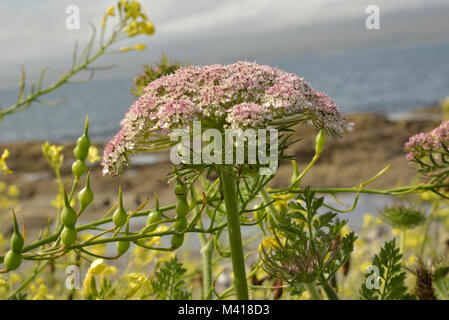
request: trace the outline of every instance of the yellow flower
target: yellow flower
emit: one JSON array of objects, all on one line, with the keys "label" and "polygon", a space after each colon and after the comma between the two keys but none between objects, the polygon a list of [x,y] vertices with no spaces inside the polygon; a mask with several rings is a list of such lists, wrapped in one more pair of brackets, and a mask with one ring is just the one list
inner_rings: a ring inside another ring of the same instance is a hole
[{"label": "yellow flower", "polygon": [[141,33],[143,33],[147,35],[153,35],[155,32],[155,28],[152,22],[148,20],[149,21],[143,22],[142,21],[139,25]]},{"label": "yellow flower", "polygon": [[143,289],[146,289],[150,291],[152,290],[152,288],[151,284],[147,278],[144,274],[136,273],[132,273],[125,275],[125,277],[128,281],[128,286],[129,290],[126,295],[126,299],[131,297],[140,289],[144,286]]},{"label": "yellow flower", "polygon": [[[51,205],[58,209],[63,207],[64,206],[64,202],[63,195],[59,192],[56,196],[51,202]],[[75,206],[76,202],[75,198],[74,196],[70,202],[70,204],[72,207]]]},{"label": "yellow flower", "polygon": [[110,16],[115,16],[115,8],[114,6],[110,6],[107,10],[105,14],[105,15]]},{"label": "yellow flower", "polygon": [[396,236],[400,234],[401,233],[401,229],[397,228],[392,228],[391,233],[392,231],[392,235]]},{"label": "yellow flower", "polygon": [[97,293],[95,276],[97,276],[103,274],[107,267],[103,259],[95,259],[91,264],[88,270],[85,278],[83,282],[83,290],[84,296],[86,299],[90,297],[95,297]]},{"label": "yellow flower", "polygon": [[367,269],[372,265],[372,262],[368,262],[370,261],[362,263],[359,266],[360,271],[364,273],[366,273]]},{"label": "yellow flower", "polygon": [[6,163],[6,159],[10,156],[10,153],[8,149],[4,149],[3,152],[2,156],[0,158],[0,174],[10,174],[13,172],[7,167]]},{"label": "yellow flower", "polygon": [[19,274],[18,274],[14,272],[11,272],[9,273],[10,277],[10,283],[13,284],[14,284],[21,281],[22,279]]},{"label": "yellow flower", "polygon": [[136,50],[141,51],[145,50],[146,49],[146,45],[144,44],[136,44],[134,47]]},{"label": "yellow flower", "polygon": [[[104,255],[106,251],[106,245],[104,244],[97,244],[95,245],[89,246],[90,251],[94,254],[99,255]],[[93,234],[89,233],[82,233],[81,236],[81,241],[85,242],[86,241],[87,241],[94,236]]]},{"label": "yellow flower", "polygon": [[46,159],[49,164],[53,169],[58,170],[61,166],[63,162],[64,156],[63,158],[62,150],[65,148],[62,146],[52,145],[51,146],[49,142],[45,142],[42,146],[42,151]]},{"label": "yellow flower", "polygon": [[263,237],[259,246],[259,252],[263,252],[265,250],[271,251],[272,250],[280,247],[280,245],[278,241],[275,236],[271,235],[272,236]]},{"label": "yellow flower", "polygon": [[409,257],[408,258],[406,262],[406,265],[412,265],[418,260],[416,255],[412,255]]},{"label": "yellow flower", "polygon": [[139,33],[139,29],[136,21],[132,20],[126,27],[125,30],[129,37],[133,37],[137,35]]},{"label": "yellow flower", "polygon": [[410,233],[406,238],[405,243],[406,248],[411,249],[417,248],[420,243],[420,237],[416,235],[412,236]]},{"label": "yellow flower", "polygon": [[95,275],[99,275],[103,272],[106,267],[106,265],[103,259],[95,259],[91,264],[88,270],[88,274],[89,272]]},{"label": "yellow flower", "polygon": [[115,16],[115,8],[114,6],[110,6],[104,15],[103,18],[101,26],[103,28],[105,28],[107,22],[108,16]]},{"label": "yellow flower", "polygon": [[39,284],[37,288],[36,289],[36,285],[31,285],[30,287],[31,291],[35,294],[31,297],[31,300],[43,300],[54,299],[54,297],[53,295],[49,295],[48,292],[49,291],[48,287],[43,284]]},{"label": "yellow flower", "polygon": [[20,195],[20,191],[16,185],[12,185],[8,188],[7,195],[10,197],[18,197]]},{"label": "yellow flower", "polygon": [[374,222],[374,218],[373,215],[369,214],[365,214],[363,217],[363,221],[362,228],[366,229],[367,228]]},{"label": "yellow flower", "polygon": [[94,146],[92,144],[89,148],[88,154],[87,158],[89,162],[93,164],[99,162],[101,159],[100,155],[99,157],[99,152],[97,148]]},{"label": "yellow flower", "polygon": [[346,225],[344,225],[341,230],[340,233],[341,231],[341,236],[343,236],[343,237],[350,233],[351,231],[351,229]]}]

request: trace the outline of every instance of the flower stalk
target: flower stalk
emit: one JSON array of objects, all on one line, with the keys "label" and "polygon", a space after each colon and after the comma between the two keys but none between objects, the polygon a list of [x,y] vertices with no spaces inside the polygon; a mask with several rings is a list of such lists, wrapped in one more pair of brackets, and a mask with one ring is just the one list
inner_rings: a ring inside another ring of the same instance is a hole
[{"label": "flower stalk", "polygon": [[225,166],[220,169],[220,176],[226,209],[230,247],[234,278],[234,284],[237,294],[237,298],[240,300],[248,300],[248,288],[246,278],[245,266],[241,233],[240,226],[240,220],[238,206],[238,202],[235,179],[232,171],[232,167]]}]

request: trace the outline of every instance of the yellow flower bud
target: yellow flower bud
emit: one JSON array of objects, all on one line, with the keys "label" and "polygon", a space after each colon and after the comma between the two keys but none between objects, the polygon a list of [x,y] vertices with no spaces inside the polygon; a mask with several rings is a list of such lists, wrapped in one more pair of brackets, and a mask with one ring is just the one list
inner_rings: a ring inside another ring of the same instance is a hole
[{"label": "yellow flower bud", "polygon": [[3,152],[2,156],[0,158],[0,174],[11,174],[12,172],[7,166],[5,160],[9,157],[10,153],[8,149],[5,149]]},{"label": "yellow flower bud", "polygon": [[111,16],[115,16],[115,8],[114,6],[110,6],[106,12],[106,14],[104,15]]},{"label": "yellow flower bud", "polygon": [[134,47],[136,50],[141,51],[145,50],[146,49],[146,45],[144,44],[136,44]]},{"label": "yellow flower bud", "polygon": [[123,46],[125,47],[121,47],[120,50],[122,52],[127,52],[133,50],[133,48],[131,47]]},{"label": "yellow flower bud", "polygon": [[150,21],[146,21],[148,22],[143,23],[142,30],[142,32],[146,34],[147,35],[153,35],[155,31],[155,29],[153,23]]}]

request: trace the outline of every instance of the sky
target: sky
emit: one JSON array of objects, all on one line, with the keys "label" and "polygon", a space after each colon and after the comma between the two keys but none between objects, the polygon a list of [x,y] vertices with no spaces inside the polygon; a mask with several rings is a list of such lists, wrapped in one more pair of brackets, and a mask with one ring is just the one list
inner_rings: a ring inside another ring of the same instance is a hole
[{"label": "sky", "polygon": [[[141,0],[142,5],[157,29],[153,37],[137,37],[121,45],[144,42],[148,47],[147,51],[105,56],[98,64],[114,63],[119,66],[110,74],[137,73],[143,63],[154,61],[164,52],[174,59],[200,64],[216,62],[228,62],[240,59],[254,60],[268,58],[366,48],[372,46],[445,41],[449,41],[449,1],[443,0],[242,0]],[[98,0],[0,0],[0,85],[16,84],[21,65],[25,65],[30,75],[37,75],[41,67],[49,67],[50,78],[70,67],[71,57],[75,41],[86,44],[91,32],[89,21],[99,26],[104,10],[116,1]],[[365,26],[366,13],[365,8],[373,3],[380,8],[380,30],[367,30]],[[79,30],[68,30],[65,25],[66,15],[65,10],[68,5],[77,5],[80,10],[81,25]]]}]

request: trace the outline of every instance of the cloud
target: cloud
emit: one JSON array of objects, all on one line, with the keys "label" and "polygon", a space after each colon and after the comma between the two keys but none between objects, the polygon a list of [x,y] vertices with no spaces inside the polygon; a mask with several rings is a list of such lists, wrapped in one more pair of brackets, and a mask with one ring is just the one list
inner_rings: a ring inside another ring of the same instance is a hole
[{"label": "cloud", "polygon": [[[154,57],[167,48],[180,55],[189,42],[196,43],[195,59],[208,58],[209,46],[219,44],[222,38],[227,45],[235,46],[234,55],[238,56],[250,52],[252,48],[271,50],[269,42],[263,43],[263,35],[268,34],[275,38],[284,36],[284,31],[302,27],[306,29],[311,26],[324,25],[330,31],[336,23],[353,19],[359,19],[362,26],[365,15],[365,6],[372,4],[372,0],[208,0],[142,0],[142,6],[148,9],[148,16],[154,21],[157,31],[156,35],[150,39],[133,39],[131,43],[146,41],[150,50],[146,53],[133,54],[139,64],[150,56]],[[37,72],[39,66],[50,65],[57,69],[66,68],[76,40],[85,42],[89,37],[91,32],[88,22],[92,21],[98,26],[105,9],[117,1],[65,0],[50,0],[42,1],[28,0],[18,1],[10,0],[0,2],[0,42],[2,46],[0,53],[0,62],[3,78],[17,75],[20,64],[30,66],[32,72]],[[447,0],[375,0],[376,4],[381,8],[381,14],[447,4]],[[65,8],[69,5],[78,5],[81,13],[81,29],[76,31],[66,29],[65,24]],[[129,58],[121,57],[114,59],[126,64]],[[222,58],[229,55],[233,48],[228,48]],[[252,43],[252,38],[257,39],[258,43]],[[289,47],[289,43],[282,43],[284,47]],[[397,15],[403,20],[408,18]],[[410,23],[411,30],[415,27]]]}]

